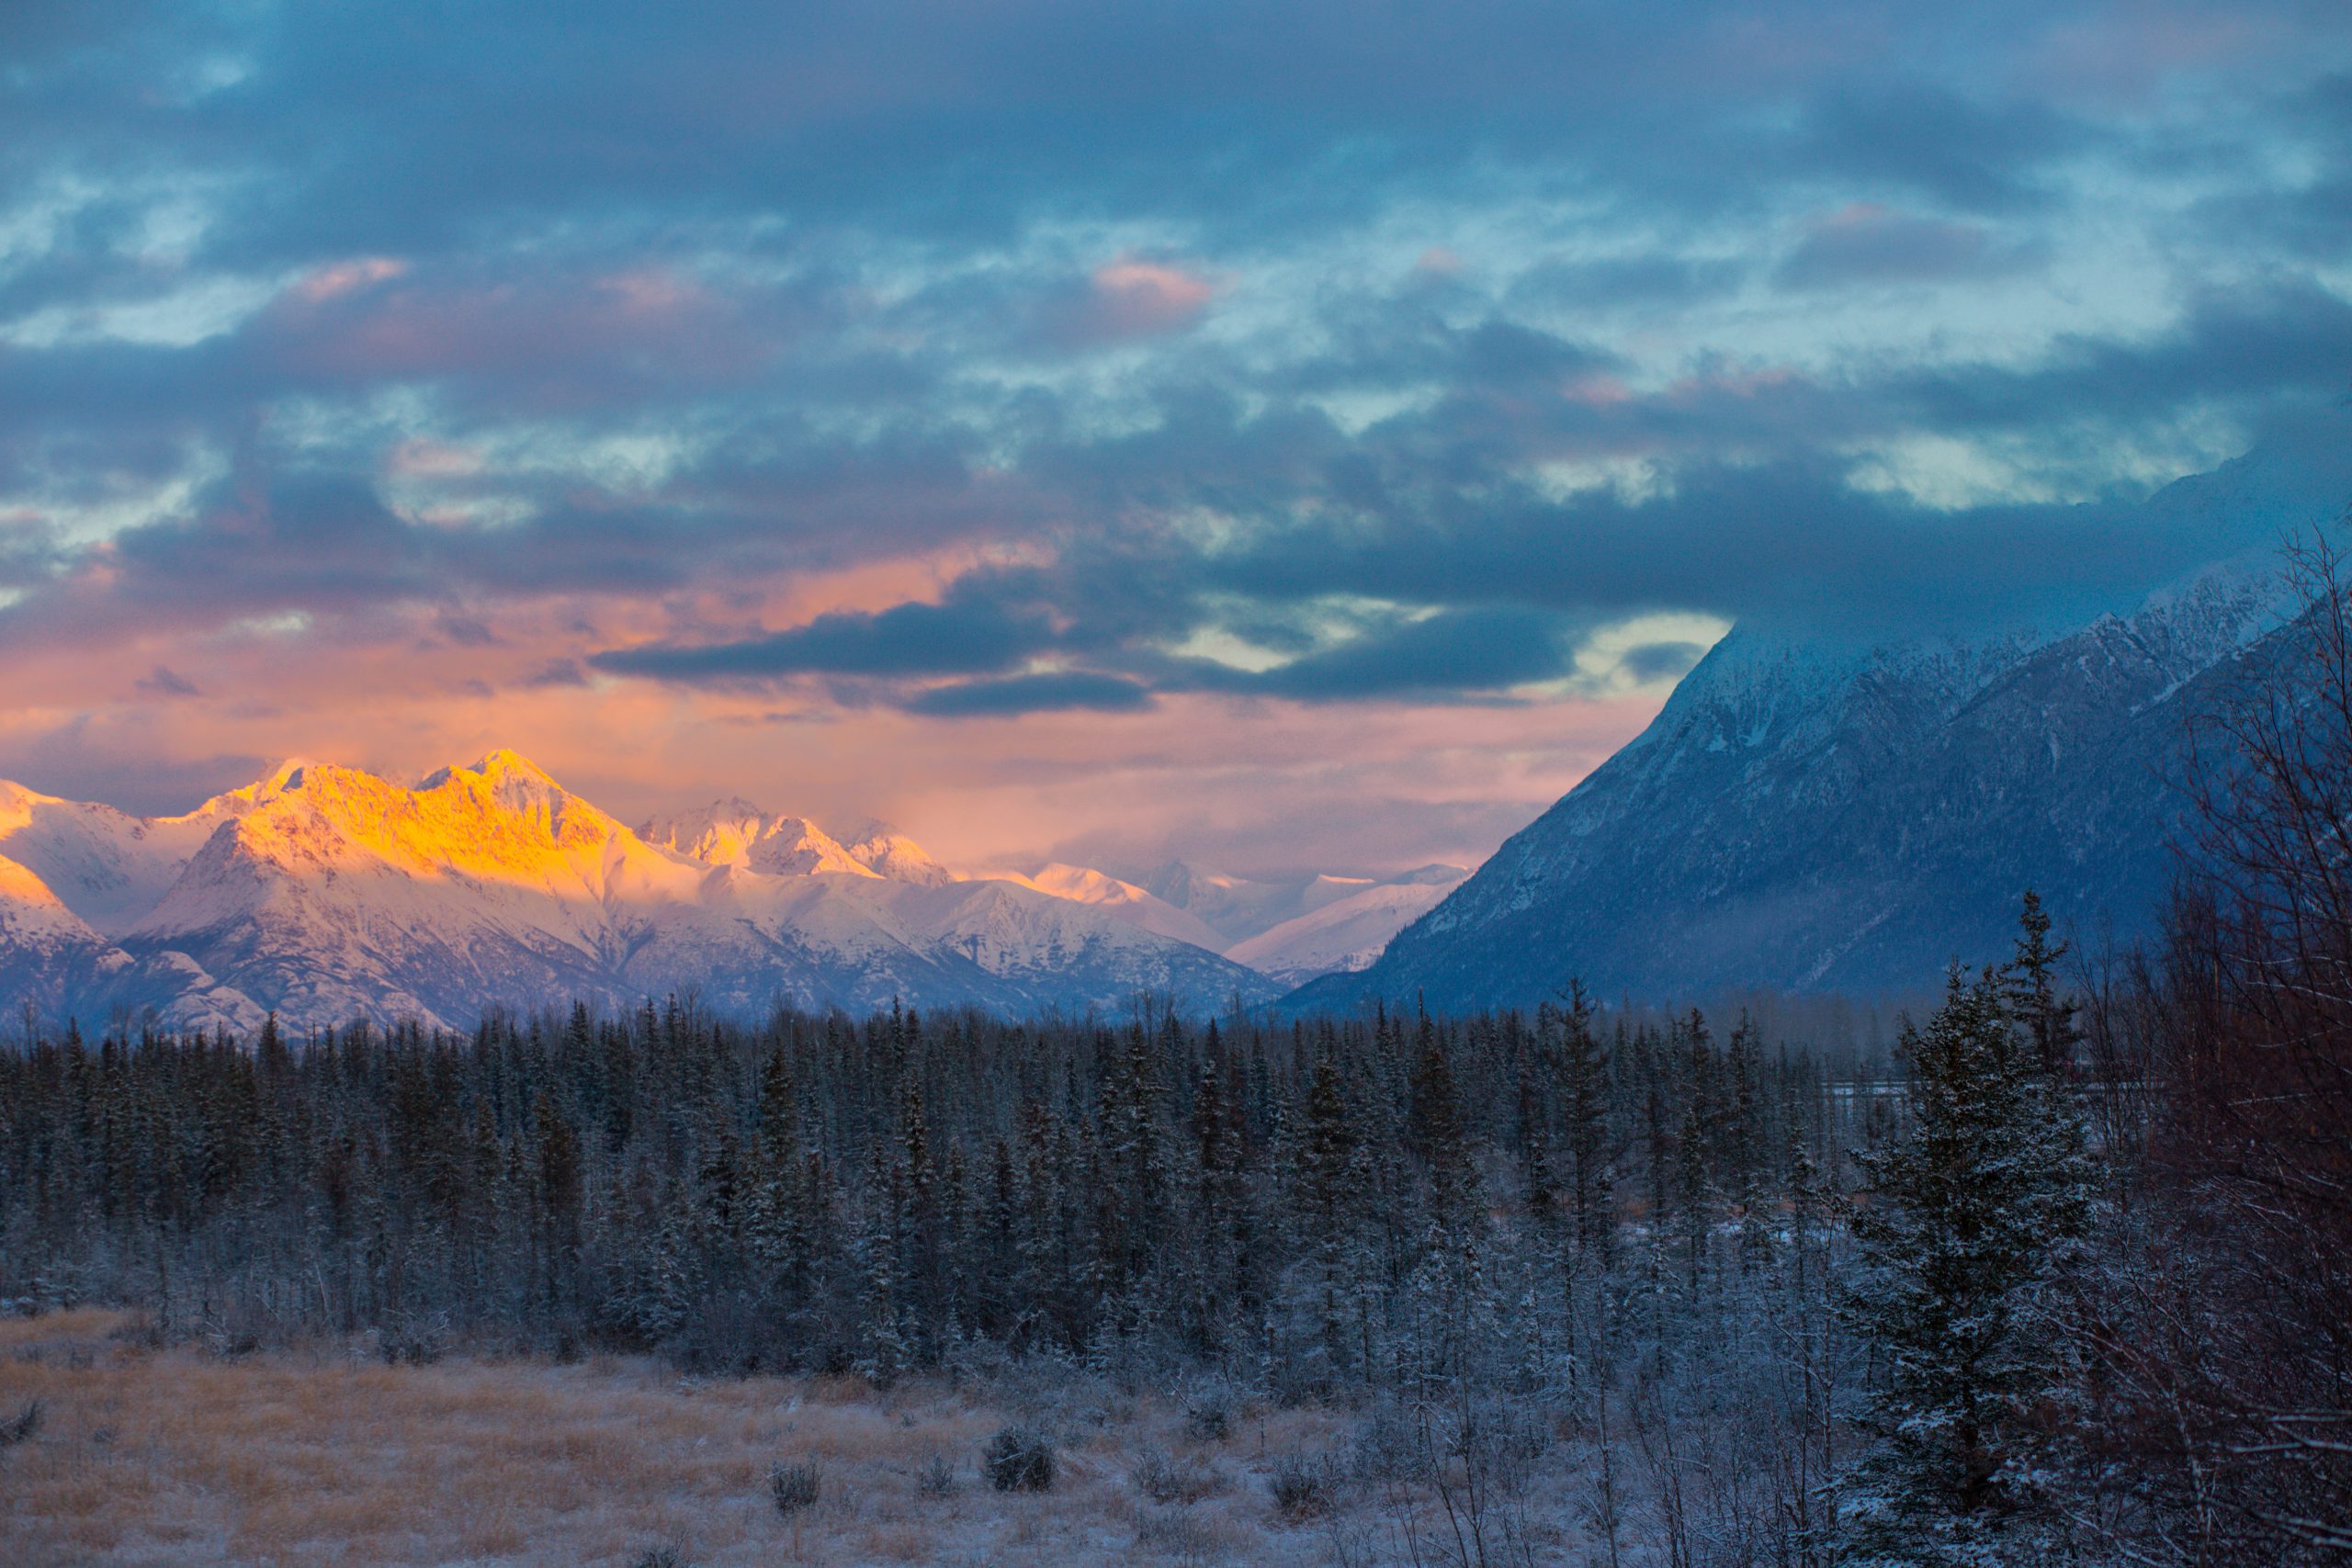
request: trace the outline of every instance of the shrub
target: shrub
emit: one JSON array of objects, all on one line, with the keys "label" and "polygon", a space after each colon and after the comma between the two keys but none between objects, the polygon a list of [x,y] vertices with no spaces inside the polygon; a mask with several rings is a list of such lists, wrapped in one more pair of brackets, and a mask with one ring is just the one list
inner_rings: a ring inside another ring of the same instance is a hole
[{"label": "shrub", "polygon": [[239,1359],[257,1353],[260,1348],[259,1337],[249,1329],[233,1329],[224,1325],[215,1325],[206,1332],[206,1342],[212,1353],[224,1359]]},{"label": "shrub", "polygon": [[779,1463],[772,1467],[769,1476],[770,1495],[779,1514],[788,1518],[814,1506],[820,1497],[820,1476],[814,1461],[790,1464]]},{"label": "shrub", "polygon": [[1056,1455],[1050,1441],[1038,1432],[1022,1427],[1005,1427],[993,1435],[983,1453],[982,1469],[994,1489],[1001,1491],[1047,1491],[1053,1486],[1056,1474]]},{"label": "shrub", "polygon": [[1229,1533],[1219,1529],[1213,1519],[1179,1508],[1144,1510],[1136,1521],[1136,1546],[1149,1549],[1186,1568],[1234,1561]]},{"label": "shrub", "polygon": [[1219,1385],[1199,1391],[1187,1404],[1184,1420],[1185,1432],[1193,1440],[1203,1442],[1221,1442],[1229,1438],[1234,1421],[1233,1401],[1229,1391]]},{"label": "shrub", "polygon": [[683,1552],[672,1546],[662,1545],[649,1548],[636,1559],[632,1568],[692,1568],[690,1562]]},{"label": "shrub", "polygon": [[956,1480],[953,1466],[944,1454],[934,1451],[926,1458],[918,1472],[919,1492],[926,1497],[943,1498],[952,1495],[956,1489]]},{"label": "shrub", "polygon": [[1143,1453],[1131,1472],[1131,1479],[1145,1496],[1156,1504],[1194,1504],[1225,1489],[1227,1480],[1221,1472],[1195,1459],[1176,1460],[1155,1449]]},{"label": "shrub", "polygon": [[38,1399],[28,1403],[13,1419],[0,1424],[0,1450],[15,1447],[28,1440],[40,1427],[44,1408]]},{"label": "shrub", "polygon": [[1329,1514],[1335,1504],[1335,1482],[1329,1466],[1321,1460],[1285,1456],[1277,1461],[1267,1483],[1275,1508],[1284,1519],[1295,1522]]}]

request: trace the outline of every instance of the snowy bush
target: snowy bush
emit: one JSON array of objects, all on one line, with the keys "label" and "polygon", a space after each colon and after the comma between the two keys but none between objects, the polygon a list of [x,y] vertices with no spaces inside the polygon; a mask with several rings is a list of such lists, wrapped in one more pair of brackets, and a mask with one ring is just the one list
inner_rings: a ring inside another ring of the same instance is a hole
[{"label": "snowy bush", "polygon": [[40,1400],[34,1400],[28,1403],[15,1418],[0,1424],[0,1450],[27,1442],[38,1430],[42,1420],[43,1409]]},{"label": "snowy bush", "polygon": [[1212,1384],[1198,1391],[1187,1404],[1184,1425],[1187,1436],[1196,1442],[1223,1442],[1229,1437],[1235,1418],[1234,1399],[1230,1390],[1221,1384]]},{"label": "snowy bush", "polygon": [[814,1506],[820,1493],[820,1477],[817,1464],[812,1461],[789,1464],[778,1463],[771,1468],[769,1478],[770,1493],[778,1514],[788,1518]]},{"label": "snowy bush", "polygon": [[1269,1493],[1278,1513],[1287,1520],[1295,1522],[1324,1516],[1331,1511],[1336,1500],[1336,1487],[1331,1467],[1324,1459],[1287,1455],[1278,1459],[1268,1481]]},{"label": "snowy bush", "polygon": [[1040,1433],[1023,1427],[1005,1427],[993,1435],[984,1451],[982,1467],[992,1486],[999,1491],[1044,1491],[1051,1489],[1056,1476],[1056,1455],[1051,1442]]},{"label": "snowy bush", "polygon": [[1154,1504],[1195,1503],[1226,1490],[1227,1479],[1221,1471],[1194,1458],[1175,1459],[1157,1449],[1145,1450],[1129,1473],[1138,1491]]}]

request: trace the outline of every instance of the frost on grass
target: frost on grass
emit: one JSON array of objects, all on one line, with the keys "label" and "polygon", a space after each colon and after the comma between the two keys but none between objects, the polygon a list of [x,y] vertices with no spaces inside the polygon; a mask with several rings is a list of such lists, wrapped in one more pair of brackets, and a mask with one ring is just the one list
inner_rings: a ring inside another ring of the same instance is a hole
[{"label": "frost on grass", "polygon": [[[684,1378],[653,1359],[593,1356],[568,1365],[450,1345],[436,1361],[388,1365],[368,1342],[320,1340],[222,1359],[199,1342],[162,1345],[130,1314],[85,1310],[0,1322],[0,1410],[39,1410],[38,1436],[0,1457],[0,1561],[132,1568],[255,1562],[477,1563],[513,1568],[731,1568],[780,1562],[1326,1564],[1340,1537],[1432,1542],[1444,1517],[1437,1491],[1417,1481],[1347,1487],[1327,1515],[1292,1517],[1273,1501],[1284,1455],[1351,1452],[1365,1418],[1339,1408],[1235,1402],[1229,1438],[1203,1443],[1183,1397],[1127,1388],[1075,1367],[965,1382],[908,1377],[886,1394],[853,1379]],[[1563,1497],[1575,1490],[1575,1457],[1564,1448],[1554,1481]],[[1574,1540],[1565,1518],[1530,1540]]]}]

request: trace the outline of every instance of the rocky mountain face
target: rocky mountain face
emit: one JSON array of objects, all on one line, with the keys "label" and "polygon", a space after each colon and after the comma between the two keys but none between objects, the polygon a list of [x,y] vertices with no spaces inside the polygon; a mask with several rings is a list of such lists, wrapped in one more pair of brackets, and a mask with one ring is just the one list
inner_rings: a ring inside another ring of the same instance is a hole
[{"label": "rocky mountain face", "polygon": [[904,838],[876,829],[846,847],[810,823],[732,801],[630,829],[511,751],[403,787],[356,769],[294,762],[183,818],[143,818],[0,784],[0,1002],[87,1018],[150,1014],[168,1025],[254,1027],[270,1010],[290,1027],[408,1017],[462,1028],[491,1008],[584,998],[614,1006],[689,989],[716,1009],[970,1004],[1012,1012],[1118,1006],[1148,988],[1203,1008],[1268,998],[1278,988],[1255,972],[1078,901],[1008,882],[955,880]]},{"label": "rocky mountain face", "polygon": [[[1602,995],[1668,999],[1754,987],[1872,996],[1932,987],[1950,962],[1987,963],[2007,953],[2020,894],[2035,888],[2060,926],[2091,941],[2148,931],[2177,867],[2172,844],[2186,805],[2177,788],[2192,714],[2248,661],[2285,657],[2280,628],[2296,612],[2272,548],[2211,567],[2138,606],[2070,628],[2018,627],[1977,636],[1843,645],[1735,627],[1680,683],[1654,722],[1358,972],[1312,981],[1290,998],[1297,1009],[1349,1007],[1374,996],[1447,1008],[1538,1002],[1577,976]],[[2267,507],[2278,534],[2328,524],[2352,490],[2266,484],[2261,474],[2229,468],[2164,491],[2151,507]],[[2245,516],[2235,516],[2216,536],[2248,537]]]}]

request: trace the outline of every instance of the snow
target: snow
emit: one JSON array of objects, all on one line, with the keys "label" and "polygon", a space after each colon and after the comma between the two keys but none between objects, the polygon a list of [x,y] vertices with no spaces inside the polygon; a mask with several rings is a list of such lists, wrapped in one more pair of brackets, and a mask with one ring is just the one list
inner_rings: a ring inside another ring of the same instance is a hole
[{"label": "snow", "polygon": [[985,879],[1007,881],[1057,897],[1092,907],[1138,928],[1216,952],[1226,945],[1219,934],[1196,916],[1168,903],[1143,887],[1094,869],[1050,862],[1032,874],[1006,871],[981,874]]},{"label": "snow", "polygon": [[886,877],[805,818],[769,814],[736,798],[631,829],[512,750],[501,750],[406,788],[361,770],[299,761],[182,818],[141,818],[7,786],[0,795],[0,850],[24,849],[75,874],[54,880],[13,857],[0,884],[0,992],[62,1010],[124,998],[174,1021],[280,1013],[288,1028],[340,1022],[356,1014],[463,1026],[489,1008],[585,998],[616,1004],[691,987],[716,1006],[754,1009],[779,998],[808,1006],[978,1003],[1007,1010],[1118,1005],[1147,987],[1215,1005],[1233,994],[1271,995],[1269,984],[1182,937],[1141,928],[1100,904],[1009,884],[954,881],[909,840],[879,830],[860,840],[877,862],[907,869],[913,880]]},{"label": "snow", "polygon": [[1397,931],[1429,911],[1470,874],[1463,867],[1427,867],[1396,882],[1364,886],[1226,949],[1226,956],[1288,983],[1297,984],[1325,973],[1363,970],[1374,961]]}]

